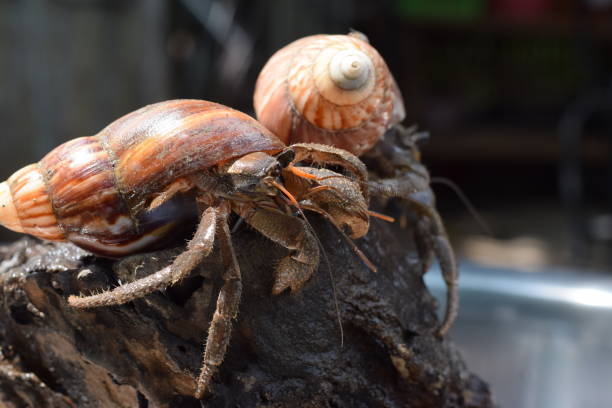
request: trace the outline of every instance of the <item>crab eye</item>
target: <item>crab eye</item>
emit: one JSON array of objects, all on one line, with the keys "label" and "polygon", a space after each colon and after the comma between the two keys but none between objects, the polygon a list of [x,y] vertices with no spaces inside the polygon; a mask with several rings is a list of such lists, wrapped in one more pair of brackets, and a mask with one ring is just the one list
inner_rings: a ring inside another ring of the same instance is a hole
[{"label": "crab eye", "polygon": [[280,164],[278,165],[273,167],[270,172],[270,175],[275,178],[280,177],[281,173],[281,168]]},{"label": "crab eye", "polygon": [[276,156],[276,160],[279,162],[281,166],[285,167],[289,165],[295,158],[295,153],[292,149],[288,148],[283,151]]}]

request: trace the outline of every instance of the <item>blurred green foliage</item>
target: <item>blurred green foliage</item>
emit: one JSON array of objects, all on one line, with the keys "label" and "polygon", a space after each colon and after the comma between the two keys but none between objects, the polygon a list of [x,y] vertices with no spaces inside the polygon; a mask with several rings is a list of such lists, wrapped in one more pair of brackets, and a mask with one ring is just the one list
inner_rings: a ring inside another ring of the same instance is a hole
[{"label": "blurred green foliage", "polygon": [[396,0],[395,4],[395,8],[401,16],[417,19],[421,19],[439,21],[453,21],[460,22],[471,21],[479,18],[484,15],[486,8],[486,0]]}]

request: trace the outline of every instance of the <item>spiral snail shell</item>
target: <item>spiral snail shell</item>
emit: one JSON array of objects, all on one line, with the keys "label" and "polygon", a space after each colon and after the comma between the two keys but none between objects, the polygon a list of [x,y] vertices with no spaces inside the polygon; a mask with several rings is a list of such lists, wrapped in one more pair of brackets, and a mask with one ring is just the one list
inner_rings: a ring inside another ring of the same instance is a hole
[{"label": "spiral snail shell", "polygon": [[144,107],[117,120],[94,136],[77,138],[60,145],[49,153],[38,163],[29,165],[16,172],[0,185],[0,223],[9,229],[53,241],[70,241],[99,255],[117,257],[158,247],[188,225],[193,226],[191,220],[197,217],[195,202],[180,195],[153,210],[147,208],[153,198],[174,182],[192,173],[204,171],[223,161],[257,151],[278,152],[285,146],[264,127],[247,115],[215,103],[197,100],[172,100]]},{"label": "spiral snail shell", "polygon": [[256,84],[254,96],[254,106],[258,119],[285,143],[310,142],[332,145],[359,155],[368,150],[381,138],[386,130],[394,124],[402,121],[406,113],[399,89],[385,62],[363,34],[354,32],[348,35],[315,35],[300,39],[286,46],[274,54],[262,69]]}]

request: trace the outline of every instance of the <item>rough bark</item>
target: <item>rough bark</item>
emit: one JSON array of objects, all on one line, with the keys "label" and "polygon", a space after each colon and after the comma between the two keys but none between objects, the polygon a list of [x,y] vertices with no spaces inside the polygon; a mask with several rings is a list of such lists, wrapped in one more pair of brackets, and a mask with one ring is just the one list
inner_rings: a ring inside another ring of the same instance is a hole
[{"label": "rough bark", "polygon": [[[368,270],[333,228],[315,216],[311,219],[327,254],[315,276],[300,292],[271,296],[272,268],[285,251],[244,226],[232,235],[244,278],[243,298],[227,354],[204,407],[492,407],[488,385],[468,371],[449,339],[439,340],[432,334],[437,323],[435,302],[424,285],[409,231],[400,231],[396,226],[374,221],[369,234],[357,243],[378,267],[377,274]],[[28,238],[1,249],[0,280],[2,301],[0,311],[0,401],[7,407],[167,407],[200,407],[200,402],[192,398],[200,365],[204,341],[220,285],[221,263],[216,252],[187,279],[173,287],[122,306],[77,311],[66,304],[67,295],[99,291],[156,271],[181,252],[181,248],[134,256],[115,262],[95,257],[71,245],[42,243]],[[334,276],[345,342],[341,344],[329,272]]]}]

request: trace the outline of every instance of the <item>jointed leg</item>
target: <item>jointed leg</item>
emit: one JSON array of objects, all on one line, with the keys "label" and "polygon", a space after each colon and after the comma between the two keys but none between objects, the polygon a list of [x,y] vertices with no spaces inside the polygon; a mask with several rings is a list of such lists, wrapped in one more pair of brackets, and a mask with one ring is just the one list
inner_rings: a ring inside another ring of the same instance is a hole
[{"label": "jointed leg", "polygon": [[290,287],[292,291],[297,291],[309,280],[317,267],[319,262],[319,249],[316,240],[305,221],[296,217],[260,208],[256,208],[249,211],[245,211],[240,214],[245,220],[250,225],[269,239],[292,251],[292,253],[281,260],[275,271],[275,282],[272,290],[272,294],[278,294]]},{"label": "jointed leg", "polygon": [[458,270],[454,252],[451,246],[439,215],[435,210],[431,220],[433,229],[431,239],[433,243],[433,250],[439,262],[441,272],[447,288],[447,298],[445,315],[441,325],[437,333],[440,336],[444,336],[450,328],[457,316],[459,305],[458,282]]},{"label": "jointed leg", "polygon": [[422,265],[422,274],[425,274],[429,269],[433,261],[433,241],[431,235],[431,227],[429,219],[421,216],[422,217],[411,217],[411,219],[417,218],[412,221],[414,224],[414,231],[413,235],[419,259]]},{"label": "jointed leg", "polygon": [[370,182],[369,186],[371,194],[387,198],[396,197],[402,199],[414,214],[414,218],[418,219],[416,226],[417,240],[416,238],[417,248],[422,261],[426,266],[430,261],[430,248],[438,259],[442,275],[447,287],[447,302],[445,316],[437,333],[441,336],[445,335],[452,325],[457,315],[459,299],[457,282],[458,272],[454,252],[449,242],[443,223],[434,205],[433,194],[427,183],[427,178],[407,176]]},{"label": "jointed leg", "polygon": [[122,304],[141,297],[160,289],[170,286],[189,274],[205,257],[209,255],[213,248],[218,215],[219,210],[210,206],[204,212],[197,230],[193,238],[189,243],[186,251],[179,255],[172,264],[155,273],[127,284],[122,285],[112,290],[95,295],[82,297],[70,296],[67,302],[72,306],[78,308],[88,308]]},{"label": "jointed leg", "polygon": [[193,183],[189,180],[185,178],[179,178],[172,183],[154,199],[152,201],[149,206],[148,210],[150,211],[158,207],[173,198],[176,194],[189,191],[194,187]]},{"label": "jointed leg", "polygon": [[227,223],[227,212],[219,218],[219,234],[218,238],[222,254],[224,265],[226,269],[223,276],[225,282],[219,293],[215,312],[209,330],[204,353],[201,371],[197,381],[196,398],[202,398],[207,389],[213,375],[223,360],[230,337],[232,320],[236,317],[238,310],[242,288],[241,274],[231,240],[230,232]]},{"label": "jointed leg", "polygon": [[453,324],[457,315],[459,308],[459,288],[457,285],[458,274],[457,269],[457,263],[455,259],[455,253],[449,241],[441,218],[435,208],[431,207],[425,207],[420,203],[407,199],[415,210],[419,219],[416,224],[417,241],[417,249],[422,262],[426,265],[431,262],[431,252],[432,250],[440,265],[440,271],[446,285],[446,309],[442,323],[438,329],[437,334],[442,337],[446,334]]}]

